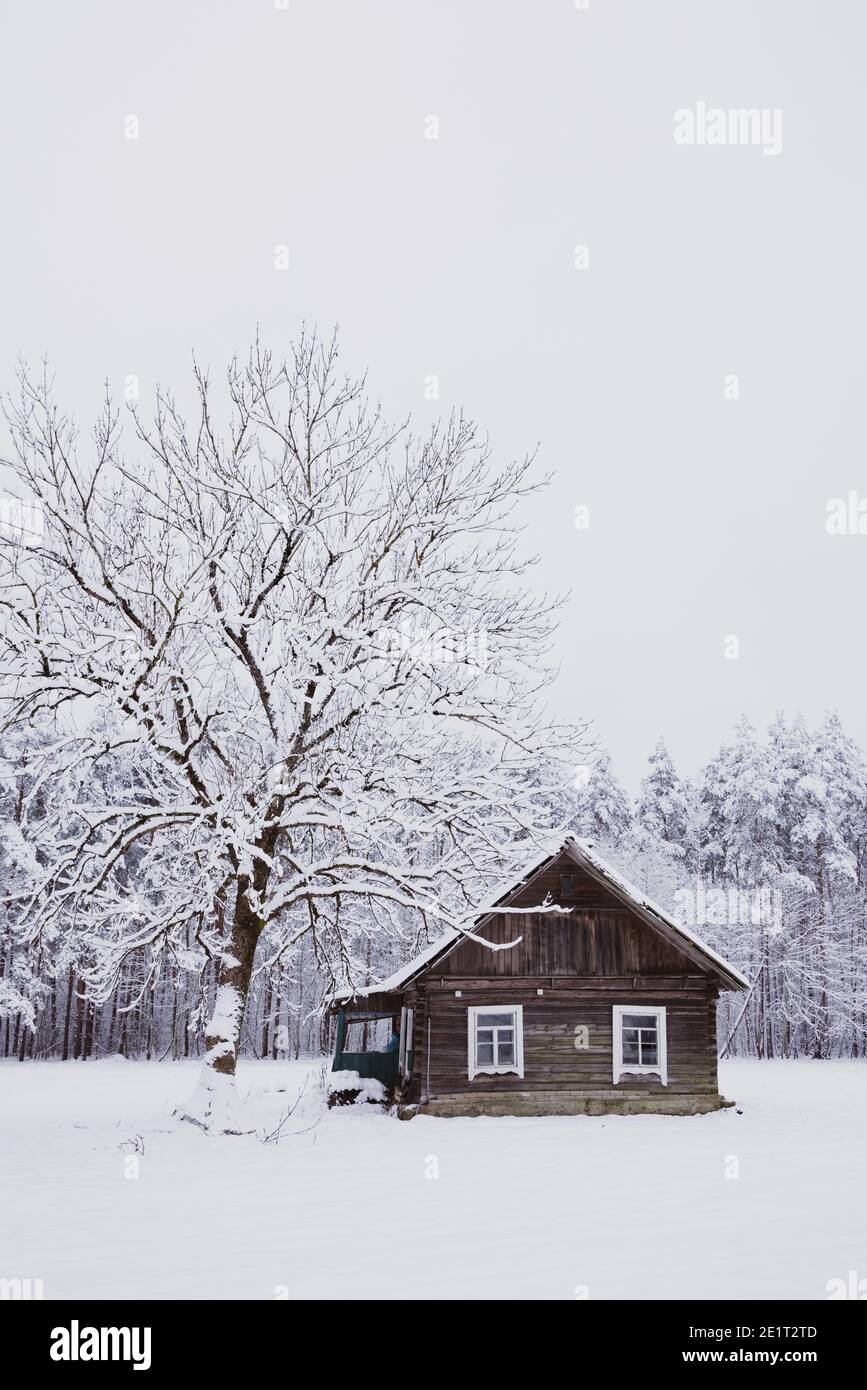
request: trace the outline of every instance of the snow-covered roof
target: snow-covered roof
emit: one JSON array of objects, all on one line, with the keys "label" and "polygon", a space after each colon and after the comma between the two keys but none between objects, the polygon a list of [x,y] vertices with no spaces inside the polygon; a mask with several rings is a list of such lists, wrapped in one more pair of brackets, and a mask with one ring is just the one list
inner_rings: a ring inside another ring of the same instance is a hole
[{"label": "snow-covered roof", "polygon": [[[379,983],[351,991],[342,991],[332,996],[332,1003],[399,991],[434,962],[457,946],[461,940],[476,931],[490,915],[549,864],[557,855],[565,853],[578,865],[663,934],[677,938],[695,954],[699,954],[727,988],[734,990],[749,989],[749,983],[745,977],[678,920],[620,874],[595,848],[592,841],[568,836],[551,846],[540,860],[538,851],[521,875],[496,890],[477,910],[465,929],[450,928],[401,968]],[[543,911],[545,905],[539,904],[537,908],[525,910]]]},{"label": "snow-covered roof", "polygon": [[335,995],[334,999],[362,998],[374,994],[387,993],[399,989],[462,936],[467,934],[450,928],[409,962],[380,983],[358,989],[354,993],[347,991]]}]

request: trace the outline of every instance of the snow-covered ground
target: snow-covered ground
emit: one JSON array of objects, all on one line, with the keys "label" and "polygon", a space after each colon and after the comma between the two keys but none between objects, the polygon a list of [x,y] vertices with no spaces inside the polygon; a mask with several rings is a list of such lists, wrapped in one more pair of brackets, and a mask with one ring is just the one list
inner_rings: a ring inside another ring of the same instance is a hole
[{"label": "snow-covered ground", "polygon": [[313,1063],[243,1063],[238,1074],[263,1134],[274,1129],[311,1072],[312,1081],[276,1143],[252,1136],[213,1139],[171,1118],[171,1107],[193,1087],[197,1067],[190,1065],[115,1062],[0,1064],[0,1277],[43,1279],[46,1298],[438,1298],[593,1298],[825,1298],[828,1280],[867,1274],[867,1063],[730,1062],[722,1065],[722,1089],[740,1109],[702,1117],[417,1119],[405,1124],[370,1108],[323,1111]]}]

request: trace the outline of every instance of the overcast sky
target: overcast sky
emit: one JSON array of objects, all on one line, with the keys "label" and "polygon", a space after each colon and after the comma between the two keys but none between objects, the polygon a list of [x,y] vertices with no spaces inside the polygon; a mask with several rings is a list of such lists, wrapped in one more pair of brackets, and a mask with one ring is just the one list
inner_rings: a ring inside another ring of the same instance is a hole
[{"label": "overcast sky", "polygon": [[[533,582],[573,592],[560,629],[556,706],[591,719],[632,791],[661,733],[682,772],[695,772],[743,710],[761,727],[780,708],[816,719],[828,705],[867,743],[862,613],[867,535],[829,535],[827,501],[867,492],[865,457],[867,6],[856,0],[588,0],[399,0],[218,0],[0,0],[0,111],[2,118],[0,381],[10,384],[17,353],[51,356],[63,401],[88,422],[107,376],[117,393],[134,374],[146,399],[156,379],[177,383],[188,372],[191,349],[217,369],[260,329],[276,348],[296,334],[302,319],[341,329],[345,366],[364,369],[389,413],[425,422],[456,405],[476,417],[503,456],[540,445],[540,468],[555,471],[553,486],[524,508],[527,547],[543,555]],[[676,144],[676,111],[779,110],[783,146]],[[575,507],[589,507],[589,529],[575,529]],[[275,268],[276,246],[288,246],[289,270]],[[439,378],[439,400],[425,398],[430,375]],[[739,639],[737,660],[724,655],[729,636]]]}]

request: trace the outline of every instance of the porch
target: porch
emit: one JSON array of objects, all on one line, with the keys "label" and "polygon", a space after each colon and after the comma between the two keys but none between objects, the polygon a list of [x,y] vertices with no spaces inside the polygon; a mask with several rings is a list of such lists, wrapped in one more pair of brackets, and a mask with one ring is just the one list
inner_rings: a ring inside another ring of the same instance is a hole
[{"label": "porch", "polygon": [[402,1005],[398,995],[370,995],[353,1002],[341,1003],[336,1009],[336,1035],[332,1072],[348,1071],[355,1072],[362,1078],[373,1078],[380,1081],[391,1092],[411,1076],[413,1061],[412,1038],[413,1010]]}]

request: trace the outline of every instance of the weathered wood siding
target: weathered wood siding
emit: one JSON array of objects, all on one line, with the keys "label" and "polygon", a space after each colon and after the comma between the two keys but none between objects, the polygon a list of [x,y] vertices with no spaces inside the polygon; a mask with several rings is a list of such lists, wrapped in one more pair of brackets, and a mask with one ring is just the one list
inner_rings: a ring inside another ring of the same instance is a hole
[{"label": "weathered wood siding", "polygon": [[[428,981],[443,977],[526,977],[541,976],[698,975],[702,972],[679,950],[588,875],[576,869],[572,861],[563,856],[509,899],[509,906],[526,908],[539,905],[549,896],[553,904],[571,909],[568,914],[500,911],[479,929],[478,935],[496,944],[519,943],[494,952],[468,938],[425,974]],[[576,891],[570,899],[560,899],[560,873],[570,873]]]},{"label": "weathered wood siding", "polygon": [[[605,981],[575,980],[568,986],[546,983],[540,996],[538,978],[483,986],[471,980],[453,981],[462,994],[432,984],[419,992],[421,1007],[417,1007],[415,1056],[419,1089],[428,1095],[512,1091],[576,1090],[585,1093],[709,1094],[717,1092],[716,1036],[714,994],[701,979],[661,980],[654,987],[647,982],[636,988],[632,977],[611,977]],[[613,1084],[613,1005],[663,1005],[666,1009],[668,1086],[651,1077],[624,1077],[618,1085]],[[524,1075],[468,1076],[467,1009],[487,1003],[523,1005]],[[575,1048],[576,1027],[588,1027],[588,1049]]]},{"label": "weathered wood siding", "polygon": [[475,941],[465,940],[429,972],[428,979],[438,978],[661,975],[700,973],[678,950],[620,905],[590,909],[578,908],[568,915],[501,913],[482,927],[478,936],[507,948],[493,952]]}]

